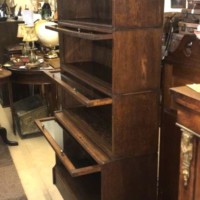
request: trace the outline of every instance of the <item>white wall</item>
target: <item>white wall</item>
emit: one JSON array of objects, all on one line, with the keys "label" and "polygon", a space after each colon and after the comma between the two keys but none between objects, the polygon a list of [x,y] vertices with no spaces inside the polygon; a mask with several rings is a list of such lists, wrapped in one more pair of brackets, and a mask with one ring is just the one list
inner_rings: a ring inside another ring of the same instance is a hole
[{"label": "white wall", "polygon": [[181,9],[175,9],[173,8],[172,10],[171,5],[171,0],[164,0],[164,12],[181,12]]}]

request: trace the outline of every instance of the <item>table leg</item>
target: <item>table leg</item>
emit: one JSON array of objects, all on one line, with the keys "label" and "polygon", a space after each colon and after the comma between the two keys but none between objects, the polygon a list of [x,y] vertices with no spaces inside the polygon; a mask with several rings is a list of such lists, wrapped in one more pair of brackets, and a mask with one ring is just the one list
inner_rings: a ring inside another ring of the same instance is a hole
[{"label": "table leg", "polygon": [[11,112],[13,124],[13,131],[16,136],[16,132],[15,121],[14,116],[13,101],[12,86],[11,81],[9,81],[8,85],[9,97]]},{"label": "table leg", "polygon": [[13,141],[8,140],[7,135],[7,130],[5,128],[1,127],[0,128],[0,135],[4,143],[11,146],[15,146],[19,144],[17,143],[19,142]]}]

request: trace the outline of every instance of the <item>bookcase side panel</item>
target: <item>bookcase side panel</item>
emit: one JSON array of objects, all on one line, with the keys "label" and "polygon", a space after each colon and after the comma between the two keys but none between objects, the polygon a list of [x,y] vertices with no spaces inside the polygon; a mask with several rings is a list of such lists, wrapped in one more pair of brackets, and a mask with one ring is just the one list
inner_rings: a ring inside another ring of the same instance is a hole
[{"label": "bookcase side panel", "polygon": [[158,146],[158,102],[159,94],[152,92],[148,92],[146,93],[135,94],[129,95],[118,95],[113,98],[113,152],[115,155],[132,156],[136,156],[154,153],[157,152]]},{"label": "bookcase side panel", "polygon": [[100,0],[102,1],[96,0],[67,0],[69,1],[64,0],[60,0],[56,3],[58,3],[58,8],[59,12],[58,13],[58,19],[61,20],[65,20],[70,19],[68,20],[75,19],[90,19],[100,21],[98,22],[106,21],[110,23],[111,23],[112,13],[112,0]]},{"label": "bookcase side panel", "polygon": [[156,200],[156,190],[157,178],[156,174],[157,166],[157,154],[153,154],[147,156],[126,158],[119,160],[114,161],[103,166],[102,169],[102,180],[104,180],[101,185],[102,185],[102,199],[105,200],[112,200],[110,199],[120,200],[124,199],[129,200],[137,199],[138,200]]},{"label": "bookcase side panel", "polygon": [[146,0],[139,0],[141,1],[133,0],[116,0],[114,1],[113,2],[113,18],[114,26],[119,27],[161,27],[162,25],[163,13],[163,9],[164,1],[162,0],[150,0],[152,1]]},{"label": "bookcase side panel", "polygon": [[149,90],[154,89],[158,89],[160,84],[160,75],[161,65],[160,67],[161,43],[160,39],[161,37],[161,29],[147,29],[135,30],[137,29],[130,31],[118,31],[114,33],[113,50],[113,93],[118,93],[116,94]]}]

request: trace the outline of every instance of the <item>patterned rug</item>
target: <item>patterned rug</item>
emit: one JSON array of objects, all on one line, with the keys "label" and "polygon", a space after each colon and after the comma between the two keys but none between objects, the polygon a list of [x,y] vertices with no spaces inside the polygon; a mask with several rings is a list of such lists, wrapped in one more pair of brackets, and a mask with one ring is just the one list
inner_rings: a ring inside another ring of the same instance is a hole
[{"label": "patterned rug", "polygon": [[19,177],[15,166],[14,164],[8,148],[2,141],[0,137],[0,200],[27,200],[27,198],[26,196]]}]

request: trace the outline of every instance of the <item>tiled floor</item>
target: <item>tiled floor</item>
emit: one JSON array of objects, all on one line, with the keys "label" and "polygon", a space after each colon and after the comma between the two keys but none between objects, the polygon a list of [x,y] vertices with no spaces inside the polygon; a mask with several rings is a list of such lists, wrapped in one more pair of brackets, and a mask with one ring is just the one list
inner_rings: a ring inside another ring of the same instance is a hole
[{"label": "tiled floor", "polygon": [[12,156],[24,189],[27,196],[29,200],[62,200],[61,196],[55,185],[53,185],[52,180],[52,168],[55,163],[55,159],[54,152],[48,143],[43,136],[36,137],[24,139],[22,139],[18,136],[15,136],[12,132],[11,123],[10,108],[3,109],[0,106],[0,124],[5,127],[8,131],[8,138],[11,140],[16,140],[19,142],[19,146],[10,146],[9,148]]}]

